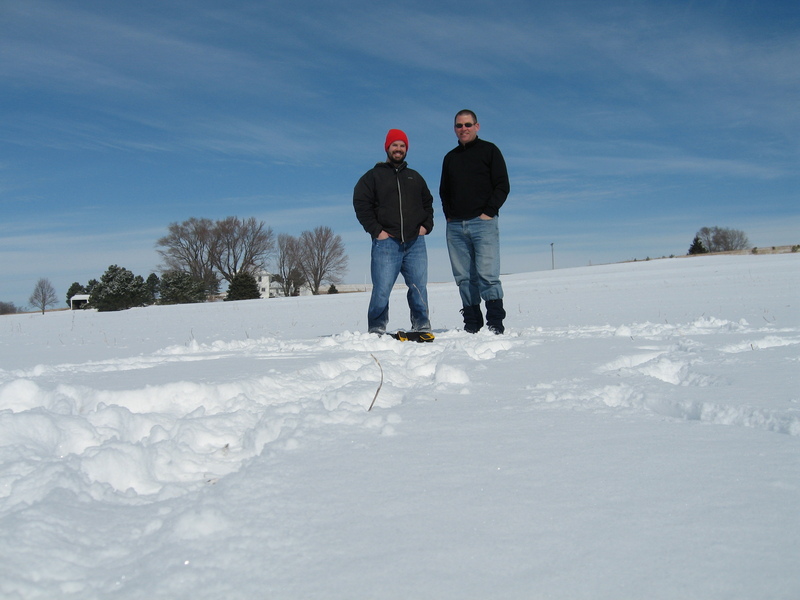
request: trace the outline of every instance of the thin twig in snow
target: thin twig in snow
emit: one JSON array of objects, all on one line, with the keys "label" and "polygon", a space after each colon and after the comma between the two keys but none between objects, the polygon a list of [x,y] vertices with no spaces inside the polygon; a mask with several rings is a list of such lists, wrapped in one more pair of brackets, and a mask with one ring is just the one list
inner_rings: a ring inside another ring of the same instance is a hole
[{"label": "thin twig in snow", "polygon": [[372,354],[370,354],[375,361],[379,367],[381,376],[379,385],[376,391],[372,401],[368,409],[368,413],[372,409],[375,402],[382,387],[384,378],[383,371],[382,367],[378,359]]}]

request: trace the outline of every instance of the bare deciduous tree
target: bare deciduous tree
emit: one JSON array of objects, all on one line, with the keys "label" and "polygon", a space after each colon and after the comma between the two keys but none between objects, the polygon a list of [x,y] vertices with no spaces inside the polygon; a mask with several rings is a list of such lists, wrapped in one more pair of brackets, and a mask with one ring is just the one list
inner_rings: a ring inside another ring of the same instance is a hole
[{"label": "bare deciduous tree", "polygon": [[749,247],[749,241],[747,235],[742,231],[733,229],[716,227],[710,228],[704,227],[697,233],[696,237],[709,252],[722,252],[740,250],[745,249]]},{"label": "bare deciduous tree", "polygon": [[164,260],[163,271],[168,272],[176,271],[189,273],[195,280],[202,282],[205,289],[206,294],[213,294],[218,292],[220,283],[210,257],[210,249],[213,242],[214,223],[208,219],[191,218],[183,223],[172,223],[168,229],[168,235],[159,239],[156,245],[163,247],[157,250]]},{"label": "bare deciduous tree", "polygon": [[157,240],[158,252],[164,260],[163,272],[176,271],[187,272],[195,279],[202,282],[208,294],[218,293],[220,285],[220,276],[230,283],[235,275],[240,272],[256,273],[262,269],[274,252],[274,236],[271,228],[252,217],[242,220],[237,217],[229,217],[220,221],[192,218],[182,223],[172,223],[169,227],[169,234]]},{"label": "bare deciduous tree", "polygon": [[334,234],[331,228],[327,226],[320,226],[311,231],[304,231],[299,238],[300,250],[300,269],[306,281],[310,286],[314,295],[319,294],[319,289],[323,282],[334,284],[340,283],[348,265],[348,259],[341,236]]},{"label": "bare deciduous tree", "polygon": [[720,246],[725,251],[742,250],[748,248],[750,244],[747,236],[743,231],[732,229],[723,229],[721,232]]},{"label": "bare deciduous tree", "polygon": [[216,222],[213,231],[213,235],[209,257],[212,264],[220,273],[225,280],[231,283],[235,275],[241,272],[253,274],[264,268],[265,264],[274,252],[275,246],[274,235],[272,229],[265,226],[264,222],[259,222],[253,217],[243,220],[236,217],[229,217],[224,220]]},{"label": "bare deciduous tree", "polygon": [[58,300],[55,290],[49,280],[45,278],[38,279],[38,281],[29,299],[31,306],[41,310],[42,314],[44,314],[46,309],[57,304]]},{"label": "bare deciduous tree", "polygon": [[[157,241],[158,251],[164,261],[163,271],[189,272],[194,278],[204,282],[210,294],[219,291],[219,276],[230,283],[238,273],[257,274],[275,254],[276,246],[273,230],[253,217],[243,220],[233,216],[216,222],[193,218],[181,223],[174,223],[169,226],[169,233]],[[298,239],[282,233],[278,238],[278,261],[276,279],[282,283],[286,296],[296,294],[303,283],[307,283],[316,295],[323,283],[340,283],[348,263],[341,236],[335,235],[329,227],[318,227],[312,231],[304,231]]]},{"label": "bare deciduous tree", "polygon": [[284,296],[288,297],[293,296],[298,294],[303,283],[300,268],[300,246],[299,241],[296,237],[286,234],[278,234],[278,250],[276,270],[276,279],[281,285]]}]

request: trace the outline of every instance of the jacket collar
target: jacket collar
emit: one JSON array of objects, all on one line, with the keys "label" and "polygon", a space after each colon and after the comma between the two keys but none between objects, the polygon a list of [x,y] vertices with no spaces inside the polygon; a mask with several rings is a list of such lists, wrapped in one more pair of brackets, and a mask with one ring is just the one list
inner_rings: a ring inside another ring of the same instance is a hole
[{"label": "jacket collar", "polygon": [[383,161],[385,162],[377,163],[376,167],[383,167],[390,168],[399,172],[407,167],[407,162],[403,161],[400,165],[396,166],[392,163],[388,161]]},{"label": "jacket collar", "polygon": [[476,136],[476,138],[470,142],[465,145],[463,145],[460,143],[458,144],[458,148],[463,149],[468,149],[474,147],[480,140],[480,138]]}]

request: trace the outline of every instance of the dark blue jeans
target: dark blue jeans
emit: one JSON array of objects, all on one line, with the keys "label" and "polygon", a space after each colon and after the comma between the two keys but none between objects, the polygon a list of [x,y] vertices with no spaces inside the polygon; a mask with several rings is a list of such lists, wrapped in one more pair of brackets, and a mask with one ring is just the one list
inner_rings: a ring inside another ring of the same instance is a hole
[{"label": "dark blue jeans", "polygon": [[504,298],[500,277],[499,229],[497,216],[487,221],[478,217],[470,220],[451,221],[447,223],[446,234],[448,250],[453,274],[464,307],[479,305],[482,299],[486,301]]},{"label": "dark blue jeans", "polygon": [[403,275],[405,283],[408,287],[407,298],[410,310],[412,330],[417,331],[430,330],[427,291],[427,253],[424,237],[421,236],[410,242],[403,243],[393,237],[383,240],[372,239],[371,256],[371,275],[373,287],[368,312],[368,332],[381,333],[385,332],[389,318],[389,300],[391,292],[399,274]]}]

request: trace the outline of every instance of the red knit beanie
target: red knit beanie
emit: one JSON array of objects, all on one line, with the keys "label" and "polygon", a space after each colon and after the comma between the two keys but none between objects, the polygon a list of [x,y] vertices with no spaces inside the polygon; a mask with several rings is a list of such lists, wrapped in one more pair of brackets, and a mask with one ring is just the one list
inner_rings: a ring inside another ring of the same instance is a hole
[{"label": "red knit beanie", "polygon": [[396,129],[390,129],[386,136],[385,145],[385,150],[387,153],[391,144],[396,141],[400,141],[404,142],[406,146],[406,150],[408,150],[408,139],[406,135],[402,130]]}]

